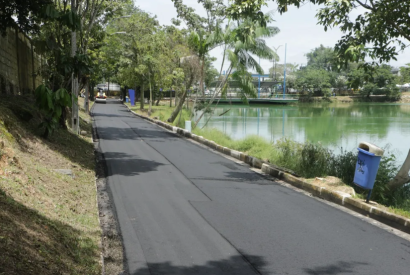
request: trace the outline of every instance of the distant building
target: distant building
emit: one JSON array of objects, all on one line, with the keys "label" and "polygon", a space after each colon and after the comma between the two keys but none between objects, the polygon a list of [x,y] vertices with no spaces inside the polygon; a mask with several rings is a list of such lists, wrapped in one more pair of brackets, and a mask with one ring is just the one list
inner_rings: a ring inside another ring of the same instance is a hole
[{"label": "distant building", "polygon": [[104,92],[105,92],[107,96],[120,95],[121,91],[121,89],[120,85],[116,83],[112,83],[110,82],[108,87],[108,82],[104,83],[102,83],[97,85],[94,89],[94,91],[96,91],[100,88],[102,88]]},{"label": "distant building", "polygon": [[400,76],[400,69],[396,67],[394,67],[391,69],[391,73],[394,75]]}]

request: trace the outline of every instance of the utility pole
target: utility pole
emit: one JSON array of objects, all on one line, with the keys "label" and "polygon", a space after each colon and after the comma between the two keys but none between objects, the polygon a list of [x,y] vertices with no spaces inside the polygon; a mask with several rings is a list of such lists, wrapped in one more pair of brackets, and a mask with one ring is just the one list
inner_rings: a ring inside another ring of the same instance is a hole
[{"label": "utility pole", "polygon": [[[79,134],[79,127],[78,108],[77,100],[78,98],[78,79],[74,72],[72,74],[72,129],[75,134]],[[76,31],[71,32],[71,55],[73,58],[76,54],[77,48],[76,44],[77,42]],[[75,15],[76,13],[76,0],[71,0],[71,10]]]}]

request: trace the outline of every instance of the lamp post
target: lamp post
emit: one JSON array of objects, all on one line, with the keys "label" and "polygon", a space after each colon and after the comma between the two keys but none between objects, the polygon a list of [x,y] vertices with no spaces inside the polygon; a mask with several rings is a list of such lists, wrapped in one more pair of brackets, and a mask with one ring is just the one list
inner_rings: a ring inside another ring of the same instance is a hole
[{"label": "lamp post", "polygon": [[[273,66],[274,65],[273,69],[274,71],[274,78],[275,82],[277,80],[276,73],[276,66],[277,62],[275,57],[273,60],[274,62]],[[273,47],[275,50],[276,55],[277,55],[277,51],[282,45],[277,46],[279,47]],[[278,61],[279,61],[279,57],[277,56],[278,57]]]},{"label": "lamp post", "polygon": [[287,48],[287,44],[285,44],[285,56],[284,71],[284,85],[283,94],[283,98],[285,98],[286,86],[286,56]]},{"label": "lamp post", "polygon": [[[276,71],[277,73],[276,67],[277,61],[276,59],[277,57],[279,62],[279,56],[277,55],[277,51],[282,45],[277,46],[279,47],[272,47],[275,49],[275,53],[277,56],[273,59],[274,63],[273,65],[274,75],[274,81],[278,81],[277,80]],[[274,92],[276,95],[276,84],[274,87]],[[273,77],[273,74],[272,75]]]}]

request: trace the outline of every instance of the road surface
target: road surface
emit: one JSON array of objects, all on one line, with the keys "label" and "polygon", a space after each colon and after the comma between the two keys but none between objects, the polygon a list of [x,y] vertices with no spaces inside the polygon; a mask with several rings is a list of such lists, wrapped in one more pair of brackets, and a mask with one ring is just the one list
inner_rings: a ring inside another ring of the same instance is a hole
[{"label": "road surface", "polygon": [[111,190],[123,238],[128,272],[133,275],[156,274],[205,274],[209,275],[230,274],[240,275],[245,274],[367,274],[371,275],[410,274],[410,242],[318,200],[268,180],[250,170],[248,166],[239,164],[135,116],[117,101],[110,100],[105,104],[96,104],[93,111],[101,148],[108,166],[107,180]]}]

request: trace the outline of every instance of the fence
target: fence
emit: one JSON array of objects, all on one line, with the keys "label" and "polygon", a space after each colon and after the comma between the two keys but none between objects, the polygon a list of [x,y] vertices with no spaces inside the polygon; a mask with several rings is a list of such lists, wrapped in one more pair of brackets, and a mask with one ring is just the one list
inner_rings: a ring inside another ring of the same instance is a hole
[{"label": "fence", "polygon": [[37,86],[41,84],[42,80],[41,76],[37,75],[41,66],[41,56],[35,53],[31,39],[17,28],[8,28],[6,34],[4,37],[0,35],[0,94],[12,94],[17,95],[31,93]]}]

